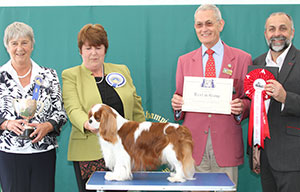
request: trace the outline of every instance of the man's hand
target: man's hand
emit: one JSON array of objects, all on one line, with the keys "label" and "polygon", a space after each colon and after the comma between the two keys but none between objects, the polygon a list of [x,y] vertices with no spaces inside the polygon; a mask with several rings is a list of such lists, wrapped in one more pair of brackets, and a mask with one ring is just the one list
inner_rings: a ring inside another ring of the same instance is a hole
[{"label": "man's hand", "polygon": [[275,80],[269,80],[267,81],[268,85],[267,83],[264,88],[265,88],[266,93],[271,96],[277,101],[281,103],[285,103],[286,97],[286,92],[282,85],[279,82]]},{"label": "man's hand", "polygon": [[244,104],[242,99],[238,98],[235,99],[230,102],[231,106],[231,113],[235,115],[239,115],[243,112],[244,108]]},{"label": "man's hand", "polygon": [[182,108],[183,103],[183,99],[182,96],[178,95],[179,94],[174,94],[172,99],[171,100],[171,104],[173,109],[176,110],[181,110]]}]

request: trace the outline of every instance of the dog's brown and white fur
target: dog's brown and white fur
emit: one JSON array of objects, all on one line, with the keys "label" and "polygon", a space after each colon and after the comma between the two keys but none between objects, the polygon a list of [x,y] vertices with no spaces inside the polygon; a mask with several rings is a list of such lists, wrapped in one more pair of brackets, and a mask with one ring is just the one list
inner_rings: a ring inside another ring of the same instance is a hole
[{"label": "dog's brown and white fur", "polygon": [[171,182],[183,182],[187,180],[194,180],[193,176],[195,171],[194,164],[194,160],[192,156],[193,145],[191,133],[186,127],[171,123],[166,123],[144,122],[140,123],[124,119],[116,110],[104,104],[98,104],[93,106],[89,113],[89,124],[95,128],[99,128],[99,140],[106,165],[113,172],[107,172],[105,176],[105,180],[117,180],[119,181],[132,179],[132,174],[131,169],[136,170],[147,170],[156,168],[163,163],[168,163],[173,171],[167,179]]}]

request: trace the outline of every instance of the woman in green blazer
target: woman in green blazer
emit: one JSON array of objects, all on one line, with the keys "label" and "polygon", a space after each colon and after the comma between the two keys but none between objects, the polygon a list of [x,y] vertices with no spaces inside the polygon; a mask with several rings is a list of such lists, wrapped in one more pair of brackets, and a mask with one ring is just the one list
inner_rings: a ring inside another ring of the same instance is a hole
[{"label": "woman in green blazer", "polygon": [[103,63],[108,46],[107,34],[103,27],[99,24],[86,24],[80,31],[78,35],[78,45],[83,62],[81,65],[67,69],[62,72],[63,88],[63,99],[65,108],[68,116],[72,124],[72,129],[69,142],[68,153],[68,160],[73,162],[77,181],[80,192],[85,191],[85,183],[93,171],[98,170],[105,170],[105,163],[102,157],[101,151],[95,129],[88,125],[88,112],[92,106],[98,103],[104,103],[109,105],[118,111],[126,119],[138,121],[144,121],[145,117],[141,103],[141,98],[136,94],[136,90],[128,69],[125,65],[120,65],[109,63]]}]

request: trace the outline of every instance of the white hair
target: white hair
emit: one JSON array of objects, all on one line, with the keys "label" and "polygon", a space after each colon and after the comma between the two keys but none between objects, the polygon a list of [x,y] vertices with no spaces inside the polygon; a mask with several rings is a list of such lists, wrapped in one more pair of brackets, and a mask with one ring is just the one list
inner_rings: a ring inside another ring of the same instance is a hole
[{"label": "white hair", "polygon": [[222,16],[220,11],[218,7],[212,4],[204,4],[200,6],[199,6],[195,12],[194,17],[194,19],[196,15],[199,11],[203,11],[210,10],[214,11],[215,16],[217,21],[218,21],[222,20]]},{"label": "white hair", "polygon": [[34,46],[34,42],[35,44],[33,29],[28,25],[24,23],[20,22],[14,22],[6,27],[4,34],[3,43],[4,41],[4,45],[7,49],[8,45],[8,42],[12,39],[17,39],[21,37],[28,37],[31,41]]}]

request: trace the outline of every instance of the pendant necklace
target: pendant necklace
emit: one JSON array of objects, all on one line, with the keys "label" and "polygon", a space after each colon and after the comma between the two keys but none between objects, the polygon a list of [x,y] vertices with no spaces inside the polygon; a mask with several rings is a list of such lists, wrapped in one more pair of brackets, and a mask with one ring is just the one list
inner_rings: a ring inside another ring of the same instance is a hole
[{"label": "pendant necklace", "polygon": [[32,67],[30,65],[30,68],[26,74],[22,76],[19,76],[18,74],[18,78],[21,79],[26,78],[24,77],[28,76],[31,71]]},{"label": "pendant necklace", "polygon": [[104,77],[104,65],[102,63],[102,76],[101,80],[97,82],[96,80],[96,84],[99,84],[103,81]]}]

